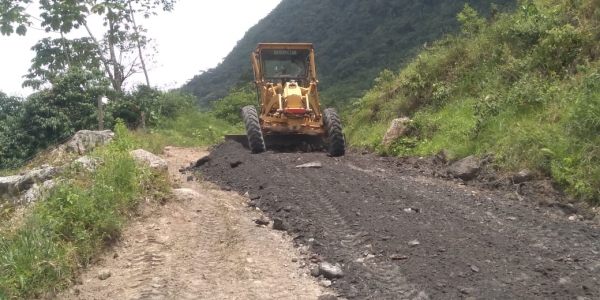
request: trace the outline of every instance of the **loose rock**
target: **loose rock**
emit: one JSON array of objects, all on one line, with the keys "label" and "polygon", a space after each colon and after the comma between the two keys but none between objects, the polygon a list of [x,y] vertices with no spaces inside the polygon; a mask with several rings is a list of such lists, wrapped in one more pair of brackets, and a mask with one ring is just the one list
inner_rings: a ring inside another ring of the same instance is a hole
[{"label": "loose rock", "polygon": [[533,172],[528,169],[524,169],[519,172],[515,173],[511,176],[511,181],[512,179],[513,183],[518,184],[524,182],[529,181],[533,179]]},{"label": "loose rock", "polygon": [[262,217],[256,220],[255,221],[256,224],[259,225],[267,225],[271,222],[269,220],[264,217]]},{"label": "loose rock", "polygon": [[343,272],[341,268],[339,267],[326,262],[321,262],[319,265],[319,274],[324,276],[324,277],[328,279],[341,278],[343,277]]},{"label": "loose rock", "polygon": [[296,168],[322,168],[322,164],[319,162],[312,162],[304,164],[300,165],[297,165]]},{"label": "loose rock", "polygon": [[153,154],[145,150],[141,149],[137,149],[130,152],[134,157],[136,160],[147,164],[150,168],[162,170],[168,170],[168,168],[167,164],[164,160]]},{"label": "loose rock", "polygon": [[326,295],[319,296],[317,300],[334,300],[339,299],[335,296],[330,294]]},{"label": "loose rock", "polygon": [[273,229],[278,230],[285,231],[286,229],[286,227],[283,220],[280,218],[274,218],[273,221]]},{"label": "loose rock", "polygon": [[481,168],[481,162],[474,156],[469,156],[451,165],[448,169],[448,173],[463,180],[470,180],[475,178],[479,172]]},{"label": "loose rock", "polygon": [[403,260],[408,259],[408,256],[404,255],[396,254],[392,254],[388,257],[392,260]]},{"label": "loose rock", "polygon": [[398,139],[402,137],[407,133],[409,128],[409,124],[412,123],[412,120],[406,117],[398,118],[393,120],[389,128],[386,132],[382,140],[381,146],[385,147],[389,145]]},{"label": "loose rock", "polygon": [[108,278],[112,275],[109,269],[103,269],[99,271],[98,276],[98,277],[100,280],[104,280]]},{"label": "loose rock", "polygon": [[421,243],[417,240],[413,240],[407,243],[411,246],[416,246],[420,244]]}]

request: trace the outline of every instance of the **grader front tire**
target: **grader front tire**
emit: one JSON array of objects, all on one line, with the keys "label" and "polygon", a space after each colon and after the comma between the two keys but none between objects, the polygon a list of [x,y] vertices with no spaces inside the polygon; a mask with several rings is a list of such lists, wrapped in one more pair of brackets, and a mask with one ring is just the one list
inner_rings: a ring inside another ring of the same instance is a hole
[{"label": "grader front tire", "polygon": [[260,153],[266,151],[266,147],[260,126],[258,115],[256,109],[253,105],[249,105],[242,108],[242,113],[249,144],[250,150],[254,153]]},{"label": "grader front tire", "polygon": [[342,127],[340,119],[337,113],[334,109],[328,108],[323,111],[323,118],[326,130],[328,134],[329,140],[328,151],[330,156],[341,156],[345,154],[345,138],[342,131]]}]

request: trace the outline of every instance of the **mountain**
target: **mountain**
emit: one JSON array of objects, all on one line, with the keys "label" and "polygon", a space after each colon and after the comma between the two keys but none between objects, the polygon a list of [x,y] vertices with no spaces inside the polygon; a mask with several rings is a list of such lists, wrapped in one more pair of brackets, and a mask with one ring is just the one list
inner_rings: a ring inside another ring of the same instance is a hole
[{"label": "mountain", "polygon": [[[180,88],[183,92],[192,93],[198,98],[198,105],[205,107],[211,102],[227,96],[232,86],[246,84],[253,81],[250,54],[260,42],[312,42],[315,48],[316,66],[324,101],[331,105],[339,105],[360,97],[372,86],[373,81],[383,68],[397,68],[414,55],[423,44],[433,41],[443,35],[455,32],[459,26],[456,17],[466,3],[479,11],[486,13],[490,10],[492,0],[441,1],[429,0],[309,0],[296,1],[283,0],[267,16],[247,31],[245,35],[219,65],[193,77]],[[514,0],[497,0],[493,2],[502,10],[513,5]]]}]

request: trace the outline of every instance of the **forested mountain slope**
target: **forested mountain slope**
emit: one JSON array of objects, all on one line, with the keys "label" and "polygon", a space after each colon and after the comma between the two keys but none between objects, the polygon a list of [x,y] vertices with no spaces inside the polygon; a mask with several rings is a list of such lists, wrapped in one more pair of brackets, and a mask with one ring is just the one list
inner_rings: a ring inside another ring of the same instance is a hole
[{"label": "forested mountain slope", "polygon": [[416,0],[308,0],[298,1],[284,0],[263,19],[250,29],[218,66],[194,77],[181,87],[182,92],[192,93],[199,98],[198,105],[205,106],[210,102],[224,97],[238,81],[242,84],[252,81],[250,54],[259,42],[313,42],[315,47],[317,68],[322,89],[325,94],[324,101],[331,103],[347,102],[349,98],[359,97],[372,86],[373,80],[383,68],[396,68],[413,55],[420,46],[458,28],[456,16],[466,2],[476,9],[485,12],[489,11],[492,2],[498,5],[500,10],[513,5],[515,0],[474,0],[452,1]]}]

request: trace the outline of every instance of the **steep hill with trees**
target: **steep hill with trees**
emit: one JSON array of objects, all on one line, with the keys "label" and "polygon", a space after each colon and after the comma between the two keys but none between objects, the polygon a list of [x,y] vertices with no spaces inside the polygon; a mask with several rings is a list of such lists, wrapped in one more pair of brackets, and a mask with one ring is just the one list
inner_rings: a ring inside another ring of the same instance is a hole
[{"label": "steep hill with trees", "polygon": [[296,1],[284,0],[263,19],[251,28],[219,65],[196,76],[181,87],[181,91],[191,93],[198,97],[198,104],[205,107],[211,102],[225,97],[236,84],[242,85],[252,81],[250,54],[259,42],[313,42],[315,47],[317,68],[325,101],[329,104],[347,103],[349,98],[359,98],[372,86],[373,80],[383,68],[395,68],[414,55],[420,46],[445,34],[455,32],[459,25],[455,18],[465,1],[478,10],[488,12],[493,1],[501,10],[513,6],[514,0],[476,0],[454,1],[408,0],[312,0]]},{"label": "steep hill with trees", "polygon": [[[600,156],[600,61],[600,2],[596,0],[521,0],[515,13],[498,13],[490,20],[483,18],[475,9],[467,6],[458,16],[462,30],[460,34],[442,39],[424,49],[400,72],[384,71],[377,80],[377,85],[359,101],[353,103],[354,110],[347,112],[345,120],[347,135],[352,145],[369,148],[394,155],[431,155],[447,148],[455,158],[495,153],[495,166],[506,171],[528,168],[541,177],[550,178],[564,187],[574,198],[585,199],[595,204],[600,204],[600,169],[597,163]],[[413,120],[406,134],[388,146],[382,146],[382,138],[392,120],[400,117],[407,117]]]}]

